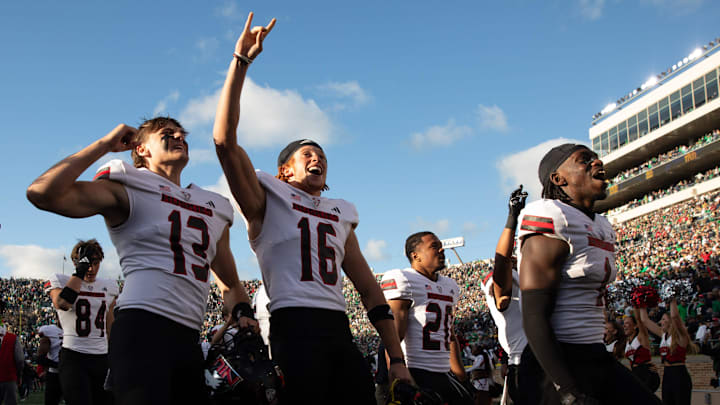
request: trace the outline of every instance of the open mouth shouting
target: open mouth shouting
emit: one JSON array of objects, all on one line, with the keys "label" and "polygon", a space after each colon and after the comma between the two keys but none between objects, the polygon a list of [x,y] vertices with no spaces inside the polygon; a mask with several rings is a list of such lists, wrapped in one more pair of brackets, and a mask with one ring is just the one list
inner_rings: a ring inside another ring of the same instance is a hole
[{"label": "open mouth shouting", "polygon": [[312,166],[307,169],[307,172],[313,175],[321,176],[323,173],[323,168],[320,166]]}]

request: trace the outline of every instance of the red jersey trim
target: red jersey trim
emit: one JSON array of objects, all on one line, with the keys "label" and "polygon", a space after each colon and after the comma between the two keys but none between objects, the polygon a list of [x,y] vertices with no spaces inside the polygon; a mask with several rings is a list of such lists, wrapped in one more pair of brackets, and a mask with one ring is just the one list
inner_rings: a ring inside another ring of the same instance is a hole
[{"label": "red jersey trim", "polygon": [[428,298],[431,299],[435,299],[449,302],[453,302],[453,297],[445,295],[434,293],[428,292]]},{"label": "red jersey trim", "polygon": [[93,179],[93,180],[104,179],[109,179],[110,175],[110,168],[107,168],[107,169],[97,172]]},{"label": "red jersey trim", "polygon": [[599,248],[610,252],[614,252],[615,250],[614,244],[609,242],[604,241],[590,236],[588,236],[588,244],[591,246]]},{"label": "red jersey trim", "polygon": [[528,215],[525,215],[522,220],[521,225],[521,230],[525,230],[533,232],[544,233],[555,233],[553,219],[548,217],[544,217]]},{"label": "red jersey trim", "polygon": [[80,296],[100,297],[105,297],[105,293],[99,292],[93,292],[81,291],[77,294]]}]

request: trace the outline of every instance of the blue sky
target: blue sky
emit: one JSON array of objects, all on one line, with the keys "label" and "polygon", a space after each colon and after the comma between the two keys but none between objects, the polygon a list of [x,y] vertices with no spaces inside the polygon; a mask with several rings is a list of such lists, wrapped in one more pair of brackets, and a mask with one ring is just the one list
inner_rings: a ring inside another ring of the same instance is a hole
[{"label": "blue sky", "polygon": [[[211,131],[217,95],[248,11],[254,10],[257,24],[278,18],[277,25],[266,41],[264,51],[250,69],[244,93],[239,137],[257,168],[274,172],[277,154],[288,141],[302,137],[314,138],[324,146],[329,158],[328,195],[355,202],[361,216],[357,234],[369,263],[378,272],[407,265],[402,250],[405,238],[412,232],[428,229],[444,238],[464,235],[467,245],[458,251],[464,260],[491,257],[506,216],[506,198],[512,187],[523,182],[538,198],[537,161],[552,145],[566,138],[587,142],[591,115],[716,36],[720,3],[708,0],[593,0],[549,2],[425,1],[187,2],[1,2],[0,7],[0,166],[2,191],[0,225],[0,276],[44,276],[61,270],[62,258],[77,240],[95,237],[106,247],[107,257],[102,269],[106,276],[117,275],[120,267],[101,218],[67,219],[35,209],[25,198],[25,188],[49,166],[106,134],[120,122],[136,126],[142,118],[164,113],[177,117],[190,131],[191,165],[183,172],[183,180],[222,191],[226,188],[212,145]],[[241,219],[231,229],[231,241],[241,279],[260,277]],[[80,178],[89,180],[100,163],[119,156],[106,156]]]}]

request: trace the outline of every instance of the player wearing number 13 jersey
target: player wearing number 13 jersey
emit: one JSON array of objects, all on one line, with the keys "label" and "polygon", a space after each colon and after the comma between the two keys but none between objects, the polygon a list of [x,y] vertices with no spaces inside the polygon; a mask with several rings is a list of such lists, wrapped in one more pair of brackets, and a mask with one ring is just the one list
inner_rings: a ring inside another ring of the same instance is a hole
[{"label": "player wearing number 13 jersey", "polygon": [[381,285],[385,296],[392,308],[409,369],[417,384],[422,388],[437,392],[449,405],[468,404],[472,403],[472,399],[467,391],[449,377],[447,373],[451,371],[463,382],[467,377],[460,356],[460,352],[453,328],[454,322],[453,311],[460,291],[454,279],[437,274],[445,268],[444,252],[440,241],[432,232],[417,232],[406,239],[405,251],[412,268],[391,270],[383,274]]},{"label": "player wearing number 13 jersey", "polygon": [[[87,217],[98,214],[103,216],[117,251],[126,281],[118,302],[118,308],[109,342],[109,358],[115,404],[160,404],[205,403],[206,397],[199,333],[205,312],[210,280],[210,270],[214,273],[225,303],[241,327],[256,327],[247,293],[239,281],[229,243],[229,230],[233,215],[230,203],[220,195],[193,186],[181,187],[181,174],[189,159],[186,132],[177,120],[167,117],[159,117],[144,122],[138,129],[121,124],[105,136],[55,165],[32,183],[27,192],[29,200],[40,208],[70,217]],[[78,176],[106,153],[132,150],[133,166],[120,161],[111,161],[100,168],[92,182],[77,181]],[[68,301],[81,300],[79,293],[63,289],[59,295]],[[146,345],[137,343],[146,341],[149,335],[158,345]]]},{"label": "player wearing number 13 jersey", "polygon": [[[84,274],[76,272],[72,275],[54,274],[46,284],[48,292],[58,313],[58,317],[63,328],[62,339],[62,348],[59,355],[59,379],[66,401],[69,405],[82,404],[103,404],[108,402],[108,395],[103,388],[108,366],[108,335],[112,322],[112,312],[118,292],[118,285],[114,280],[96,278],[104,253],[98,242],[93,240],[78,242],[72,250],[71,258],[76,267],[84,257],[87,269]],[[74,300],[67,298],[63,291],[73,290],[77,295]]]},{"label": "player wearing number 13 jersey", "polygon": [[358,215],[353,205],[343,200],[323,198],[321,194],[326,188],[328,161],[319,143],[306,139],[292,142],[280,152],[277,163],[278,176],[256,171],[246,152],[237,142],[241,89],[251,60],[261,52],[262,46],[257,41],[267,35],[275,24],[275,19],[267,26],[250,28],[252,13],[236,45],[219,101],[214,130],[216,150],[231,191],[246,221],[251,248],[256,253],[270,302],[270,340],[273,360],[277,361],[285,376],[286,392],[283,402],[294,403],[332,404],[342,397],[345,404],[374,404],[374,384],[367,364],[353,342],[342,292],[341,267],[359,291],[371,322],[377,329],[391,357],[390,377],[410,380],[388,306],[370,268],[363,258],[354,230],[358,222]]}]

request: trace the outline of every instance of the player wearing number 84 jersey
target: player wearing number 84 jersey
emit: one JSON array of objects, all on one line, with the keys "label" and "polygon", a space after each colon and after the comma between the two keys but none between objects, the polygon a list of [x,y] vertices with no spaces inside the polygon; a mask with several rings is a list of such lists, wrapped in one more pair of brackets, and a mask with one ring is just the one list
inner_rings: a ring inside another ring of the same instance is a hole
[{"label": "player wearing number 84 jersey", "polygon": [[[98,279],[97,276],[104,253],[99,243],[93,239],[79,242],[72,249],[71,258],[76,267],[76,272],[72,275],[54,274],[46,284],[46,290],[49,294],[56,309],[63,330],[62,337],[62,346],[59,357],[58,376],[66,402],[70,405],[101,404],[108,402],[108,394],[104,391],[103,386],[108,366],[108,336],[113,318],[112,313],[118,293],[118,287],[115,281],[107,279]],[[47,390],[58,391],[54,385],[49,376]]]}]

